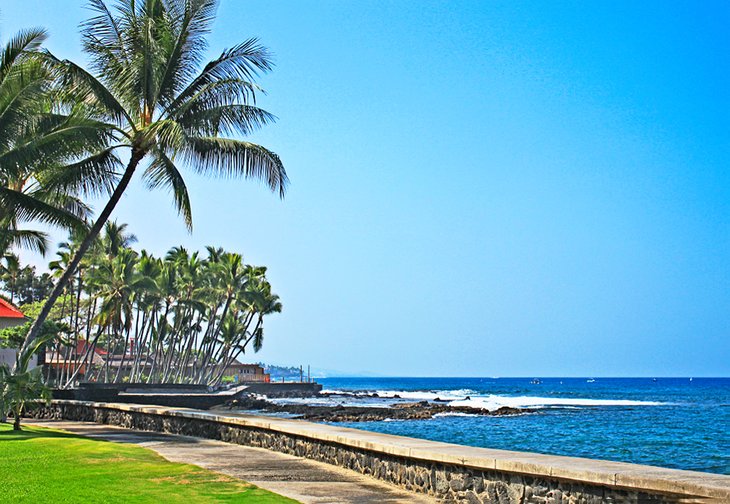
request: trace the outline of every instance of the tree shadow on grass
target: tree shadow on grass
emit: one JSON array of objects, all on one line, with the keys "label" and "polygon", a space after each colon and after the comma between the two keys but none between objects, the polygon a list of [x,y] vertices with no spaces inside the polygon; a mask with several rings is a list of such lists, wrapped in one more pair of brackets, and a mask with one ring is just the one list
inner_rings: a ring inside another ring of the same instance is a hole
[{"label": "tree shadow on grass", "polygon": [[56,430],[52,429],[26,425],[21,424],[21,431],[13,430],[12,423],[0,423],[0,442],[5,441],[22,441],[41,438],[71,438],[78,439],[82,437],[76,434]]},{"label": "tree shadow on grass", "polygon": [[[21,441],[42,438],[57,438],[84,439],[102,442],[111,442],[140,445],[146,442],[174,442],[178,444],[196,445],[208,439],[177,434],[135,430],[100,424],[93,424],[87,429],[77,429],[73,432],[64,431],[62,425],[57,428],[27,424],[21,424],[22,431],[13,431],[11,421],[5,424],[0,423],[0,441]],[[103,430],[103,427],[108,427],[108,430]]]}]

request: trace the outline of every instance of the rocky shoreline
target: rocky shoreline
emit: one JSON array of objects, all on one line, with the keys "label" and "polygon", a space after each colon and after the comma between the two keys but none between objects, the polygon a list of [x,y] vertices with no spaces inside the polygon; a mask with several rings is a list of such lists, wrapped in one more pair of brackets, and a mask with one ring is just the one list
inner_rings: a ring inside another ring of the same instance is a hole
[{"label": "rocky shoreline", "polygon": [[430,419],[437,415],[460,415],[505,416],[518,415],[535,412],[536,410],[504,407],[493,411],[463,406],[451,406],[447,404],[424,401],[407,403],[398,403],[388,407],[339,406],[326,406],[299,404],[276,404],[265,399],[251,396],[243,396],[216,408],[222,410],[240,410],[287,414],[295,418],[313,421],[332,422],[364,422],[390,420],[415,420]]}]

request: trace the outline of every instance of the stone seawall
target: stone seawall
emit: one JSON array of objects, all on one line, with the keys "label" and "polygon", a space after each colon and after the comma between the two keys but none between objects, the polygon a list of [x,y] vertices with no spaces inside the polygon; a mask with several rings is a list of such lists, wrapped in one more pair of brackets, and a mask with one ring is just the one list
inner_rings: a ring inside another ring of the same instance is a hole
[{"label": "stone seawall", "polygon": [[730,502],[730,476],[675,470],[621,463],[470,447],[375,433],[302,421],[250,415],[224,414],[195,410],[143,405],[56,400],[49,406],[35,410],[34,417],[96,422],[136,429],[194,436],[265,448],[340,466],[386,481],[412,491],[431,495],[449,502],[516,504],[568,504],[627,503]]}]

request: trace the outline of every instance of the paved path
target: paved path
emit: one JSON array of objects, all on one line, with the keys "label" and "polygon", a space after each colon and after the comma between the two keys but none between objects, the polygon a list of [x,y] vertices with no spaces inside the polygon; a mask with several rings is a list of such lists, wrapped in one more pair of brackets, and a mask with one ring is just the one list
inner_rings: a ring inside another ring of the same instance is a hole
[{"label": "paved path", "polygon": [[153,450],[171,461],[192,464],[236,478],[247,481],[260,487],[305,503],[369,504],[434,503],[433,499],[408,492],[387,484],[342,468],[268,450],[191,437],[152,432],[131,430],[102,424],[81,422],[38,420],[27,419],[25,423],[65,430],[79,435],[116,442],[133,443]]}]

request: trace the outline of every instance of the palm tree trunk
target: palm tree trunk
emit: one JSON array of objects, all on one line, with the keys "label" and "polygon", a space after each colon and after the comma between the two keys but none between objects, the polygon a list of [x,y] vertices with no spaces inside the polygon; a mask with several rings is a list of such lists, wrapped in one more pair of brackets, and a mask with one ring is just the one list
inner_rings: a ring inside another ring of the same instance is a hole
[{"label": "palm tree trunk", "polygon": [[88,249],[100,232],[128,186],[136,168],[147,152],[134,149],[124,173],[108,202],[91,228],[48,298],[36,319],[33,323],[20,350],[20,355],[27,351],[40,334],[41,329],[55,302],[64,290],[79,265],[81,260]]},{"label": "palm tree trunk", "polygon": [[170,302],[166,301],[164,314],[158,319],[157,324],[158,329],[157,336],[157,340],[155,343],[155,350],[154,357],[149,376],[146,382],[151,383],[154,378],[154,372],[157,370],[158,362],[162,362],[164,358],[164,349],[163,345],[167,330],[167,318],[170,306]]},{"label": "palm tree trunk", "polygon": [[13,430],[16,431],[20,431],[21,429],[20,425],[21,421],[21,414],[22,406],[17,406],[19,407],[14,408],[14,417]]},{"label": "palm tree trunk", "polygon": [[[135,336],[136,350],[130,374],[129,382],[131,383],[136,380],[137,370],[140,362],[143,349],[146,342],[145,333],[147,318],[147,313],[146,311],[140,316],[141,309],[138,304],[137,309],[137,314],[135,322]],[[140,329],[139,325],[140,317],[142,320]]]},{"label": "palm tree trunk", "polygon": [[71,377],[67,381],[62,388],[68,388],[76,378],[82,369],[84,369],[87,381],[90,374],[90,368],[93,362],[93,354],[95,351],[96,344],[103,331],[104,330],[100,327],[91,344],[87,338],[86,350],[80,366],[79,364]]},{"label": "palm tree trunk", "polygon": [[246,347],[253,339],[256,333],[263,323],[263,317],[260,316],[254,329],[250,336],[245,341],[243,345],[238,345],[238,348],[228,356],[229,355],[224,356],[224,364],[221,368],[218,373],[208,384],[210,386],[218,386],[223,378],[226,369],[244,352]]},{"label": "palm tree trunk", "polygon": [[[74,370],[79,366],[77,352],[78,354],[79,335],[80,327],[79,329],[80,315],[80,308],[82,289],[82,271],[79,267],[78,274],[78,287],[76,303],[76,308],[74,326],[74,340],[72,353],[74,360]],[[68,375],[69,375],[74,371],[69,371]]]}]

